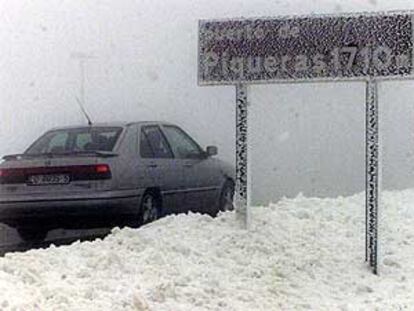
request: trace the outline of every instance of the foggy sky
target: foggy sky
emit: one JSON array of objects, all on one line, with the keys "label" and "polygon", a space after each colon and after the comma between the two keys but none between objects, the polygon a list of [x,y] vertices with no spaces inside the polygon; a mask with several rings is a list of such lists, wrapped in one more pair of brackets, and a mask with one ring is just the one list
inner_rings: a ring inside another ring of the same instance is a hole
[{"label": "foggy sky", "polygon": [[[190,133],[204,146],[214,144],[218,146],[220,157],[234,162],[234,87],[197,87],[197,21],[201,18],[250,17],[406,9],[414,9],[414,2],[378,0],[329,1],[325,0],[305,1],[224,1],[220,0],[198,1],[125,0],[119,1],[88,0],[42,1],[5,0],[0,2],[0,52],[0,155],[22,152],[34,139],[51,127],[72,124],[86,124],[74,97],[79,96],[80,78],[79,62],[74,56],[77,52],[92,56],[86,63],[86,108],[94,121],[166,120],[179,124]],[[363,190],[364,176],[364,83],[314,84],[256,86],[250,87],[250,154],[254,199],[260,201],[275,200],[283,195],[292,196],[301,191],[309,195],[331,196],[351,193]],[[413,186],[413,139],[414,127],[409,124],[414,119],[412,82],[389,82],[380,86],[381,115],[384,120],[384,178],[386,187],[399,188]]]}]

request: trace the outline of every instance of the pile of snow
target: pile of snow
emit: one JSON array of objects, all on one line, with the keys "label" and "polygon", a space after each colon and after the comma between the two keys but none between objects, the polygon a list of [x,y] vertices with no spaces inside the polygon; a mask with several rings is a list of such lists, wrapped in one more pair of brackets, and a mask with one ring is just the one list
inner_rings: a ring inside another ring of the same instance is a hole
[{"label": "pile of snow", "polygon": [[300,197],[284,200],[268,207],[254,207],[252,213],[253,219],[250,231],[240,230],[233,212],[225,213],[214,219],[208,216],[195,214],[170,216],[140,229],[116,229],[105,239],[22,253],[8,254],[0,260],[0,310],[48,310],[69,311],[94,310],[183,311],[222,310],[228,311],[283,310],[409,310],[414,304],[414,208],[414,191],[385,193],[383,209],[381,275],[376,277],[370,273],[364,261],[364,195],[360,194],[349,198],[321,199]]}]

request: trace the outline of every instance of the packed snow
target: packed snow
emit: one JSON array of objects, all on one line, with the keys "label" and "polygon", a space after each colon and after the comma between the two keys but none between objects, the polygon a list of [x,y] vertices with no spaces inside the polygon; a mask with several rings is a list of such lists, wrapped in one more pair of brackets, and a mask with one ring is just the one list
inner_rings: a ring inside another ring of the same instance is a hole
[{"label": "packed snow", "polygon": [[20,253],[6,254],[0,261],[0,310],[55,310],[86,310],[191,311],[218,310],[232,311],[279,310],[411,310],[414,303],[414,265],[414,189],[405,191],[384,193],[382,210],[380,276],[372,275],[364,262],[365,226],[364,194],[332,199],[305,198],[301,195],[293,199],[284,199],[267,207],[252,207],[252,222],[249,230],[242,230],[233,212],[223,213],[216,218],[197,214],[170,216],[139,229],[115,228],[106,239]]}]

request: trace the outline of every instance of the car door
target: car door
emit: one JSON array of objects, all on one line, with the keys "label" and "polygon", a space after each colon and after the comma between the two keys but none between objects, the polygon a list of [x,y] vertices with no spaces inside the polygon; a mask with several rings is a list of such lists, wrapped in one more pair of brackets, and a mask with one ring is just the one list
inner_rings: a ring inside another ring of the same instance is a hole
[{"label": "car door", "polygon": [[205,153],[193,139],[179,127],[172,125],[163,125],[162,129],[170,145],[178,164],[183,167],[184,184],[185,192],[185,206],[189,209],[196,212],[208,212],[214,210],[221,180],[221,171],[214,158],[207,157]]},{"label": "car door", "polygon": [[139,153],[141,166],[153,180],[153,187],[160,189],[162,197],[163,212],[166,214],[179,212],[184,200],[184,195],[183,191],[184,184],[182,167],[176,164],[172,151],[166,139],[160,129],[159,125],[146,125],[141,127],[139,133]]}]

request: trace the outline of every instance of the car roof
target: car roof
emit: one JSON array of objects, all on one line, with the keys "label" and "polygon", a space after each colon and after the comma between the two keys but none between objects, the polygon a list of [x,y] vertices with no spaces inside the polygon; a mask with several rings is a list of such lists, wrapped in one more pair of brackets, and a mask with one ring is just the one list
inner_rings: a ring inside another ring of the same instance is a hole
[{"label": "car roof", "polygon": [[[93,124],[89,127],[127,127],[133,125],[155,125],[153,124],[160,125],[175,125],[171,123],[163,121],[136,121],[134,122],[115,122],[95,123]],[[88,124],[80,124],[78,125],[74,125],[58,127],[51,128],[50,130],[55,130],[72,129],[88,127],[90,126]]]}]

